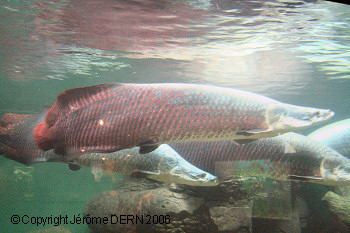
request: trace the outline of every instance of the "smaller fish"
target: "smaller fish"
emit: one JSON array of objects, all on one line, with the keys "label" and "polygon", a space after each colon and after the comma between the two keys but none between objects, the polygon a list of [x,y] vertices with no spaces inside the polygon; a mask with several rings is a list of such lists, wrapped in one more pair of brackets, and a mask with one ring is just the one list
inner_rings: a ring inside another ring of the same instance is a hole
[{"label": "smaller fish", "polygon": [[155,150],[146,154],[140,154],[138,147],[123,150],[112,153],[95,153],[82,155],[73,162],[80,166],[85,166],[93,168],[93,173],[97,179],[101,176],[99,168],[106,171],[125,174],[130,176],[147,178],[163,182],[172,183],[183,184],[195,186],[213,186],[218,185],[217,178],[211,174],[197,168],[185,160],[174,150],[169,145],[162,144]]},{"label": "smaller fish", "polygon": [[262,139],[242,145],[233,141],[199,142],[174,143],[169,145],[173,148],[185,159],[197,167],[213,174],[217,176],[221,179],[230,178],[237,176],[262,176],[280,180],[302,181],[330,185],[350,185],[350,159],[343,156],[331,148],[300,134],[292,133],[287,133],[280,136]]},{"label": "smaller fish", "polygon": [[350,118],[330,124],[315,131],[308,135],[308,137],[320,142],[330,147],[338,152],[344,156],[350,158]]}]

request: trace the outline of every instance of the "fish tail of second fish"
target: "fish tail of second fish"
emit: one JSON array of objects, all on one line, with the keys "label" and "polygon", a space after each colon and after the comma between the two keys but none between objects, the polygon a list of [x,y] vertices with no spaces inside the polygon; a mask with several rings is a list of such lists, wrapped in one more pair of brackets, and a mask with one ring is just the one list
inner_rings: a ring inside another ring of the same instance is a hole
[{"label": "fish tail of second fish", "polygon": [[45,122],[41,122],[34,128],[33,133],[35,143],[38,147],[43,149],[45,151],[49,150],[53,148],[54,148],[55,141],[54,137],[51,136],[49,129],[49,125]]},{"label": "fish tail of second fish", "polygon": [[11,137],[10,133],[9,133],[5,127],[1,127],[0,125],[0,141],[3,142],[7,141],[12,140]]}]

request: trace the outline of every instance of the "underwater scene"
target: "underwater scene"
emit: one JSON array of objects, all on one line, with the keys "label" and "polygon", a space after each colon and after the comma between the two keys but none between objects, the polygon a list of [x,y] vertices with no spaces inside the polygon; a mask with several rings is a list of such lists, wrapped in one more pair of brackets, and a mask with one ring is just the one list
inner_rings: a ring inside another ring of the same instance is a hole
[{"label": "underwater scene", "polygon": [[350,232],[350,5],[318,0],[53,0],[5,0],[0,3],[0,232],[38,233],[43,232],[177,232],[258,232],[311,233]]}]

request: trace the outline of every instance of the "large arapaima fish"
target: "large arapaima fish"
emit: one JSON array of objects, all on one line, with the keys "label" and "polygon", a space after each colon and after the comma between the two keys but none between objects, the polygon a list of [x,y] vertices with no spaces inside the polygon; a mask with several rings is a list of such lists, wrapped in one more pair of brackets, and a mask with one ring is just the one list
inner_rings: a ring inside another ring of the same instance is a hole
[{"label": "large arapaima fish", "polygon": [[[81,156],[73,162],[69,162],[70,169],[79,169],[79,166],[84,166],[101,169],[109,172],[118,173],[151,179],[163,182],[185,184],[195,186],[212,186],[218,184],[216,177],[195,167],[182,158],[179,154],[167,145],[161,145],[159,148],[145,155],[139,154],[137,148],[121,150],[113,153],[103,153],[86,154]],[[43,121],[50,107],[46,107],[37,114],[23,115],[8,113],[3,116],[0,123],[0,154],[8,158],[26,165],[30,165],[45,162],[68,162],[65,157],[54,153],[54,150],[44,151],[35,145],[32,133],[33,129],[38,123]]]},{"label": "large arapaima fish", "polygon": [[267,177],[279,180],[304,181],[329,185],[350,185],[350,160],[329,147],[326,146],[321,143],[296,133],[287,133],[280,136],[262,139],[242,145],[233,141],[201,142],[194,142],[176,143],[170,144],[181,156],[198,168],[205,170],[217,176],[222,179],[235,178],[243,176],[250,176],[254,177],[259,176]]},{"label": "large arapaima fish", "polygon": [[158,144],[185,141],[203,141],[232,139],[239,140],[249,140],[274,136],[279,134],[304,128],[330,119],[334,113],[329,110],[301,107],[282,103],[260,95],[228,88],[193,84],[119,84],[111,83],[67,90],[59,95],[54,105],[49,111],[44,122],[40,123],[33,132],[36,144],[44,150],[55,149],[56,153],[65,155],[71,159],[88,152],[110,152],[140,146],[140,153],[146,153],[155,149]]}]

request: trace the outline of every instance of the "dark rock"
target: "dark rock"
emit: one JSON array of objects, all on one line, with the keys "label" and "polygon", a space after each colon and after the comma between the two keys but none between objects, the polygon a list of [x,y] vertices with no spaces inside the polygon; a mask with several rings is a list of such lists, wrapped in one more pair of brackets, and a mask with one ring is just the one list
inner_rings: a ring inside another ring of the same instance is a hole
[{"label": "dark rock", "polygon": [[[117,191],[104,192],[96,195],[88,202],[84,211],[84,216],[92,218],[106,217],[106,222],[102,223],[98,222],[89,224],[90,229],[94,232],[133,232],[137,231],[142,232],[162,232],[170,230],[175,230],[175,232],[190,232],[189,229],[199,229],[194,226],[199,225],[200,221],[191,217],[195,211],[203,204],[203,198],[193,197],[186,194],[178,193],[172,191],[166,187],[160,187],[151,189],[145,181],[138,184],[133,184]],[[143,221],[136,221],[137,217]],[[135,190],[138,185],[138,191]],[[136,191],[131,191],[130,188]],[[149,189],[144,189],[146,187]]]},{"label": "dark rock", "polygon": [[[235,180],[224,182],[217,186],[213,187],[193,187],[182,185],[156,183],[152,181],[142,180],[127,181],[123,184],[118,186],[117,191],[105,192],[95,195],[86,205],[83,215],[92,217],[129,215],[136,219],[136,216],[143,216],[145,220],[143,223],[134,221],[123,224],[119,222],[116,224],[110,221],[106,223],[89,224],[90,229],[94,232],[212,232],[214,233],[219,232],[252,232],[252,217],[254,217],[254,201],[259,200],[259,204],[264,199],[268,200],[268,206],[273,203],[270,199],[285,197],[286,201],[283,206],[283,216],[288,216],[290,201],[290,189],[289,184],[283,185],[274,182],[263,182],[253,179],[251,180]],[[255,215],[263,213],[265,216],[276,217],[280,206],[275,208],[271,211],[267,208],[262,211],[256,211]],[[149,216],[153,219],[147,225],[145,221],[149,220]],[[289,195],[280,195],[285,192],[289,192]],[[274,189],[274,193],[270,192]]]},{"label": "dark rock", "polygon": [[215,225],[218,226],[218,230],[221,232],[225,231],[229,231],[231,232],[237,230],[242,227],[246,227],[247,229],[251,229],[251,210],[252,209],[247,206],[238,207],[233,205],[227,205],[223,206],[212,206],[210,209],[210,215],[213,220]]}]

